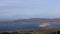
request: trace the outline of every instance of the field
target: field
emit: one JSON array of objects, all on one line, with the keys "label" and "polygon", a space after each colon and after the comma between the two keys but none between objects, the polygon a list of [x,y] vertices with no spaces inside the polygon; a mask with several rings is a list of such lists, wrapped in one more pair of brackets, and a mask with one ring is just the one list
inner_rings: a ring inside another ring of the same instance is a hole
[{"label": "field", "polygon": [[47,29],[35,30],[25,30],[21,31],[9,32],[4,32],[0,33],[1,34],[60,34],[60,28],[55,28],[57,29],[54,28],[52,29]]}]

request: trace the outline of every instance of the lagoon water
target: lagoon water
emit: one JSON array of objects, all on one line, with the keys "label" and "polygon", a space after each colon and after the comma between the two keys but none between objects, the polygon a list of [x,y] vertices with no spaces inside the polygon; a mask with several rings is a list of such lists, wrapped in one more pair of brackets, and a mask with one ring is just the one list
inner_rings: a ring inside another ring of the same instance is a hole
[{"label": "lagoon water", "polygon": [[30,30],[37,29],[37,24],[11,24],[7,25],[0,25],[0,32],[12,31],[19,30]]},{"label": "lagoon water", "polygon": [[43,27],[38,26],[38,24],[11,24],[7,25],[0,25],[0,32],[12,31],[21,30],[36,30],[42,28],[60,28],[60,24],[54,24],[49,26]]}]

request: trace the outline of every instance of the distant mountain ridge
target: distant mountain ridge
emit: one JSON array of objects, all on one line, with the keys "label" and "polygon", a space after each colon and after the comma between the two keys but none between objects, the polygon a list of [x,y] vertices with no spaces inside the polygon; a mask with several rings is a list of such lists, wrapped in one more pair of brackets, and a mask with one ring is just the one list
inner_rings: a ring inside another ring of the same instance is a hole
[{"label": "distant mountain ridge", "polygon": [[48,19],[50,18],[32,18],[30,19],[22,19],[11,21],[5,21],[1,22],[0,20],[0,24],[16,24],[14,23],[19,24],[17,23],[24,24],[38,24],[46,22],[55,22],[60,23],[60,18]]}]

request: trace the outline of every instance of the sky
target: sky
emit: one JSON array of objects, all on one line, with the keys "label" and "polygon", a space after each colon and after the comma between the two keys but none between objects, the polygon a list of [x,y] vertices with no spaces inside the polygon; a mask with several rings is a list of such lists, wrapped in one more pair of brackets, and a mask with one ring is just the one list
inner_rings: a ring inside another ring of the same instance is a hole
[{"label": "sky", "polygon": [[3,20],[8,19],[6,20],[11,19],[21,19],[34,18],[60,18],[60,0],[0,0],[0,19]]}]

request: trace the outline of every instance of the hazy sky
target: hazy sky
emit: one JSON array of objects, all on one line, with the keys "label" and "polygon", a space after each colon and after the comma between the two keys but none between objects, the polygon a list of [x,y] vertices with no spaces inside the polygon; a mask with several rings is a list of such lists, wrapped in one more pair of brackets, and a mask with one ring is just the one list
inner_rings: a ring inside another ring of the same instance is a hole
[{"label": "hazy sky", "polygon": [[14,19],[27,18],[43,18],[41,17],[46,18],[54,18],[52,17],[56,18],[60,17],[60,0],[0,0],[0,19],[7,19],[5,18],[10,19]]}]

